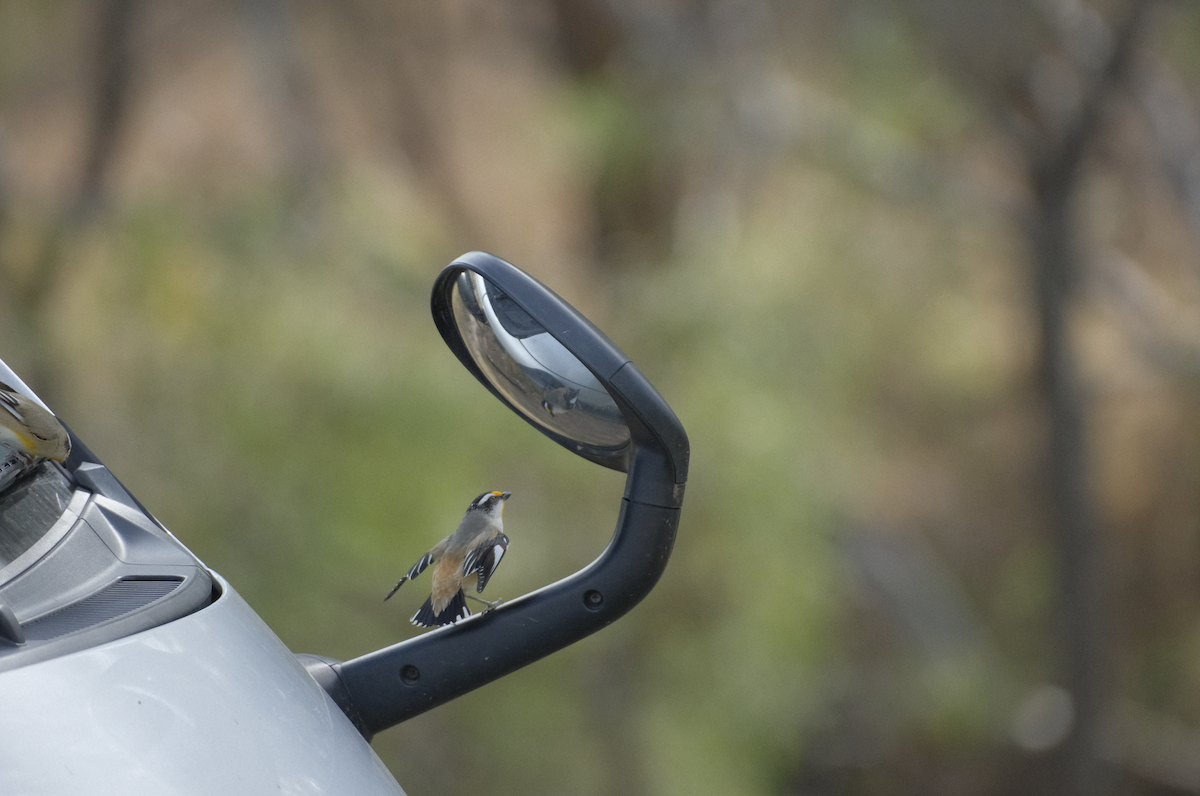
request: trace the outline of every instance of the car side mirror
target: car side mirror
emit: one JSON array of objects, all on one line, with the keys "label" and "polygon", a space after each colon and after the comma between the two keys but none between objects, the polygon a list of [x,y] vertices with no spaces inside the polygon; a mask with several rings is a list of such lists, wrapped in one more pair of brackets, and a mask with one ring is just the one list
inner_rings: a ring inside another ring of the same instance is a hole
[{"label": "car side mirror", "polygon": [[663,572],[673,547],[687,476],[689,445],[684,429],[668,405],[623,352],[581,314],[545,286],[506,261],[481,251],[461,256],[443,270],[433,286],[432,311],[439,332],[463,365],[494,395],[550,439],[592,462],[628,473],[611,543],[594,562],[571,576],[506,603],[492,611],[345,662],[301,655],[309,670],[366,737],[437,706],[552,653],[616,621],[649,593]]}]

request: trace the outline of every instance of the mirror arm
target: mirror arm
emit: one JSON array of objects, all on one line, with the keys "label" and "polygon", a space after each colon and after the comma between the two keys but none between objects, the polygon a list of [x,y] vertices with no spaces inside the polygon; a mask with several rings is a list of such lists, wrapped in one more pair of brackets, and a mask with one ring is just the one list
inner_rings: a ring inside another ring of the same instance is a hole
[{"label": "mirror arm", "polygon": [[[681,509],[624,498],[615,531],[607,548],[592,564],[569,577],[480,615],[345,662],[329,664],[344,694],[342,707],[366,737],[435,707],[561,649],[616,621],[647,595],[661,576],[672,550]],[[647,447],[639,447],[629,476],[646,469],[641,462],[660,472],[661,463],[671,457]]]}]

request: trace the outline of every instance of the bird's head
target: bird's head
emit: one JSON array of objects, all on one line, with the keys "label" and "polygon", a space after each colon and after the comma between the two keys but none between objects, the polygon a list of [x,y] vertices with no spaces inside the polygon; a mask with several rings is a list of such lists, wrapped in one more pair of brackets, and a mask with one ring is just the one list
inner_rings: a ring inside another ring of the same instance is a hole
[{"label": "bird's head", "polygon": [[470,504],[467,513],[480,512],[487,516],[499,519],[502,515],[504,502],[511,497],[511,492],[491,491],[480,495]]},{"label": "bird's head", "polygon": [[70,439],[64,428],[56,423],[56,427],[35,431],[31,429],[32,443],[30,454],[47,458],[61,463],[70,455],[71,447]]}]

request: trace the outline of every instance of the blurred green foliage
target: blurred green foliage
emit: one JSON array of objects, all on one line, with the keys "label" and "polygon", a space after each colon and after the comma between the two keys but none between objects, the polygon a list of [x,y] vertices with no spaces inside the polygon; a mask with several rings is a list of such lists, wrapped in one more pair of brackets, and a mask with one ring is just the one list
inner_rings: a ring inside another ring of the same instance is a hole
[{"label": "blurred green foliage", "polygon": [[[753,36],[689,56],[685,33],[721,4],[685,4],[646,50],[632,32],[625,57],[593,75],[568,75],[543,53],[547,11],[495,11],[468,2],[456,13],[363,1],[352,5],[356,47],[344,47],[346,19],[319,3],[295,11],[296,40],[332,110],[321,117],[327,150],[314,189],[276,162],[282,136],[262,132],[246,76],[220,59],[238,15],[213,3],[146,12],[138,94],[103,209],[84,224],[63,220],[86,93],[76,43],[90,19],[80,5],[0,3],[0,147],[16,188],[0,197],[0,352],[175,535],[238,590],[292,649],[346,659],[411,636],[422,580],[383,604],[385,592],[483,489],[512,490],[505,523],[513,545],[488,594],[512,598],[576,571],[602,551],[615,521],[624,477],[574,458],[492,400],[444,347],[429,318],[428,292],[439,269],[466,249],[487,248],[527,269],[586,311],[635,361],[681,417],[694,447],[676,552],[658,588],[625,619],[588,640],[375,738],[374,747],[410,794],[1025,793],[1047,759],[1012,742],[1011,721],[1032,690],[1059,677],[1054,625],[1055,571],[1038,484],[1043,424],[1032,383],[1034,341],[1019,220],[1024,188],[1011,144],[989,124],[985,101],[938,63],[904,3],[745,4],[745,19],[769,9],[776,39],[765,62]],[[1109,519],[1120,692],[1181,721],[1198,723],[1195,386],[1153,368],[1099,301],[1082,314],[1079,335],[1097,400],[1097,436],[1098,484]],[[1177,216],[1163,214],[1129,246],[1190,310],[1196,295],[1178,263],[1196,256]],[[1196,12],[1179,10],[1159,52],[1195,87]],[[1096,179],[1088,198],[1155,208],[1166,201],[1115,165]],[[378,97],[407,95],[398,116],[430,115],[425,143],[389,150],[394,120]],[[45,298],[29,302],[49,241],[59,241]],[[1087,223],[1121,242],[1126,219],[1096,213]],[[423,48],[397,20],[452,46]],[[698,40],[741,29],[708,21]]]}]

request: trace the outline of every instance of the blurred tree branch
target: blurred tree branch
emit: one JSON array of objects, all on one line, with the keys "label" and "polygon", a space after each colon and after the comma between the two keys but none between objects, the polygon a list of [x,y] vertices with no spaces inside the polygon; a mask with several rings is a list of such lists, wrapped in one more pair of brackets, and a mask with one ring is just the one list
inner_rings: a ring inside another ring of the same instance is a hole
[{"label": "blurred tree branch", "polygon": [[1200,121],[1197,117],[1196,103],[1176,74],[1162,61],[1147,63],[1139,72],[1136,86],[1138,99],[1150,124],[1157,156],[1187,220],[1188,228],[1195,244],[1200,248]]},{"label": "blurred tree branch", "polygon": [[1086,427],[1086,403],[1082,395],[1069,334],[1069,315],[1079,280],[1079,256],[1071,210],[1085,153],[1104,130],[1104,115],[1111,95],[1125,83],[1152,4],[1147,0],[1136,1],[1118,28],[1110,53],[1060,135],[1049,134],[1025,150],[1033,201],[1027,221],[1040,337],[1038,376],[1049,419],[1047,472],[1052,526],[1059,557],[1061,616],[1063,626],[1067,684],[1075,702],[1075,724],[1064,748],[1067,783],[1070,793],[1093,794],[1103,791],[1100,746],[1103,722],[1109,701],[1105,681],[1109,672],[1103,592],[1103,542],[1097,526],[1097,510],[1090,489],[1089,450]]},{"label": "blurred tree branch", "polygon": [[98,6],[90,108],[82,169],[76,194],[67,213],[67,225],[76,226],[88,220],[102,204],[105,180],[119,143],[119,136],[128,108],[133,60],[132,35],[138,9],[138,0],[106,0]]},{"label": "blurred tree branch", "polygon": [[83,156],[74,194],[60,217],[51,221],[44,233],[32,269],[26,279],[8,279],[14,289],[17,323],[29,332],[29,346],[36,352],[26,378],[51,402],[57,380],[45,347],[47,307],[63,271],[63,248],[65,240],[94,217],[103,205],[106,179],[119,146],[122,129],[127,115],[134,58],[132,36],[139,10],[139,0],[105,0],[95,7],[95,32],[88,67],[88,95]]},{"label": "blurred tree branch", "polygon": [[[271,109],[284,158],[283,167],[289,188],[302,207],[312,205],[330,169],[330,154],[308,75],[296,41],[294,8],[284,0],[242,0],[241,7],[249,50],[261,81],[264,96]],[[302,218],[300,226],[307,226],[308,218]]]},{"label": "blurred tree branch", "polygon": [[1111,25],[1090,5],[1064,2],[1040,7],[1023,3],[943,3],[930,0],[910,0],[925,34],[960,78],[966,80],[999,131],[1016,144],[1030,192],[1022,223],[1029,248],[1030,274],[1039,333],[1036,376],[1047,419],[1045,474],[1049,525],[1058,560],[1058,594],[1064,676],[1075,703],[1075,724],[1062,750],[1064,792],[1093,795],[1105,789],[1099,739],[1109,700],[1105,681],[1110,673],[1103,594],[1103,548],[1091,482],[1086,401],[1080,386],[1070,332],[1072,308],[1080,287],[1081,255],[1073,209],[1085,161],[1094,143],[1105,134],[1112,95],[1128,87],[1153,4],[1152,0],[1132,0],[1118,22]]},{"label": "blurred tree branch", "polygon": [[418,4],[393,7],[366,0],[332,5],[339,23],[360,49],[367,71],[383,78],[386,94],[382,99],[383,118],[394,125],[396,141],[410,169],[433,200],[456,240],[480,240],[478,225],[460,191],[448,140],[447,98],[451,96],[451,66],[460,53],[462,32],[456,24],[454,7]]}]

